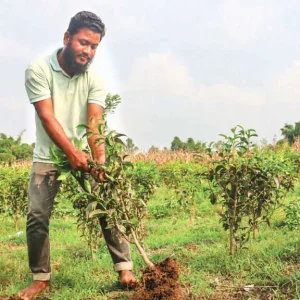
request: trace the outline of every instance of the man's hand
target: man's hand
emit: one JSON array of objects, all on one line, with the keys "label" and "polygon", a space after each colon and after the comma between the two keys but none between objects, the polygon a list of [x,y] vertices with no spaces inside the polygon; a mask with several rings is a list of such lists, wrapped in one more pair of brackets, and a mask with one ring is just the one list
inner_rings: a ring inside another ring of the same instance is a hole
[{"label": "man's hand", "polygon": [[98,182],[100,182],[104,180],[105,178],[105,172],[103,168],[102,167],[103,164],[96,163],[96,165],[91,167],[90,169],[90,173],[94,179]]},{"label": "man's hand", "polygon": [[86,153],[77,149],[75,149],[72,153],[67,156],[67,158],[73,170],[78,170],[82,171],[87,172],[89,171],[88,162],[90,160],[90,156]]}]

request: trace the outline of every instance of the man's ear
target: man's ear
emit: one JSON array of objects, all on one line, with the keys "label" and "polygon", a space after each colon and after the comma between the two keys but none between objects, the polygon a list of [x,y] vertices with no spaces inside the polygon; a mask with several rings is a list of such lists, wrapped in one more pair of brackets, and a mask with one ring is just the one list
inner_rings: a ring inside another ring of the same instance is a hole
[{"label": "man's ear", "polygon": [[70,34],[67,30],[64,34],[64,37],[63,41],[64,45],[67,45],[69,43],[70,39]]}]

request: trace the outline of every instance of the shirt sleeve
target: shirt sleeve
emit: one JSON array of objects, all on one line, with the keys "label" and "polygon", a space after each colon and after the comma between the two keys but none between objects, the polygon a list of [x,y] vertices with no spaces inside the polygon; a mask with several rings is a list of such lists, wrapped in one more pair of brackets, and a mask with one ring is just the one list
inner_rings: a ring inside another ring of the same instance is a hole
[{"label": "shirt sleeve", "polygon": [[37,102],[41,100],[47,99],[51,97],[51,93],[50,89],[49,84],[45,75],[42,71],[36,68],[27,68],[25,72],[25,86],[27,94],[31,103]]},{"label": "shirt sleeve", "polygon": [[89,89],[88,99],[88,103],[92,103],[97,104],[105,108],[105,103],[106,97],[108,92],[107,91],[106,83],[104,80],[98,73],[94,72],[93,72]]}]

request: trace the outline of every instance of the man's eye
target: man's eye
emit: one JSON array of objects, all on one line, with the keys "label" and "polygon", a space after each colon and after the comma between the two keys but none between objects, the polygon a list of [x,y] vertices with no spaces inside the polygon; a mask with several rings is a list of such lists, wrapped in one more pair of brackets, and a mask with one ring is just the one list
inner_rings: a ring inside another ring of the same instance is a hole
[{"label": "man's eye", "polygon": [[85,45],[87,45],[87,42],[85,41],[80,41],[80,44],[84,46]]}]

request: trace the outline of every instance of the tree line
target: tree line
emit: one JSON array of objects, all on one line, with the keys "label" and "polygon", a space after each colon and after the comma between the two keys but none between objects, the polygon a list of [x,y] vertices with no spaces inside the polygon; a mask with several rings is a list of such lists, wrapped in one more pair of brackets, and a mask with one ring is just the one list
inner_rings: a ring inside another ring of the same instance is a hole
[{"label": "tree line", "polygon": [[288,142],[291,146],[300,136],[300,122],[295,122],[295,125],[290,124],[286,123],[282,129],[281,127],[281,132],[284,137],[284,139],[288,141]]},{"label": "tree line", "polygon": [[0,133],[0,162],[8,162],[10,163],[17,160],[21,160],[23,159],[25,160],[32,159],[34,144],[32,144],[22,143],[22,137],[25,130],[23,130],[18,136],[16,139],[3,133]]},{"label": "tree line", "polygon": [[[22,143],[22,137],[25,130],[23,130],[16,139],[3,133],[0,133],[0,162],[12,162],[18,160],[27,160],[32,159],[34,144]],[[175,136],[171,143],[170,148],[165,147],[164,150],[168,150],[175,151],[179,150],[188,151],[204,151],[208,145],[204,142],[200,141],[196,141],[190,136],[186,141],[181,140],[178,136]],[[295,125],[286,123],[283,128],[280,129],[281,133],[284,138],[278,141],[280,143],[287,141],[291,146],[300,136],[300,121],[293,124]],[[136,153],[139,149],[135,144],[131,138],[127,138],[124,143],[125,143],[125,152],[130,155]],[[160,150],[157,146],[151,146],[148,152],[156,152]]]}]

